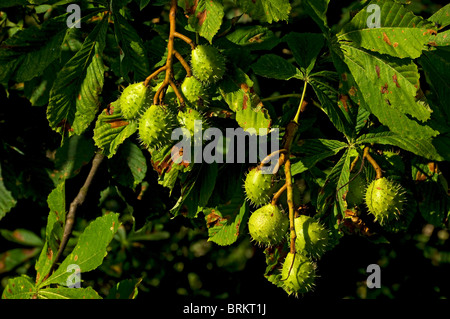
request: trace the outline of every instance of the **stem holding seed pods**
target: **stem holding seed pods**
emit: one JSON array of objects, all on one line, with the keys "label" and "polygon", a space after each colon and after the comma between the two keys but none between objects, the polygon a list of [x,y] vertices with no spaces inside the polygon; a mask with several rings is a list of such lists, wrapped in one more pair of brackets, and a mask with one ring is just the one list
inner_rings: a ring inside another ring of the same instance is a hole
[{"label": "stem holding seed pods", "polygon": [[173,81],[173,63],[174,57],[180,62],[186,71],[188,77],[192,76],[192,72],[189,65],[181,55],[174,47],[174,38],[176,37],[181,39],[190,45],[192,49],[196,48],[194,42],[188,37],[177,32],[176,29],[176,23],[177,1],[175,0],[171,0],[169,16],[170,29],[167,48],[168,50],[166,64],[154,72],[145,79],[144,85],[148,86],[151,80],[155,78],[160,73],[164,71],[166,72],[164,80],[156,92],[152,104],[159,105],[163,104],[163,102],[166,90],[169,85],[174,91],[181,105],[184,106],[184,100],[178,88]]}]

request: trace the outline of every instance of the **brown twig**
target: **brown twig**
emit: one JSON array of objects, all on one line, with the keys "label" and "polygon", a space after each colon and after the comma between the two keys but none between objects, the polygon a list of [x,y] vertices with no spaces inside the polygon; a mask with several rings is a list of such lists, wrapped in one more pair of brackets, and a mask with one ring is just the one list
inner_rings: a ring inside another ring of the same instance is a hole
[{"label": "brown twig", "polygon": [[155,94],[153,104],[157,105],[162,103],[163,98],[165,94],[163,92],[164,88],[165,90],[168,84],[169,83],[164,80],[160,87],[158,89],[156,93]]},{"label": "brown twig", "polygon": [[271,203],[272,205],[276,205],[279,199],[284,192],[287,188],[287,184],[285,183],[273,196]]},{"label": "brown twig", "polygon": [[149,82],[160,73],[163,71],[165,71],[167,68],[166,64],[165,66],[160,67],[159,69],[154,72],[149,76],[146,78],[144,82],[144,86],[148,86]]},{"label": "brown twig", "polygon": [[294,214],[295,210],[293,200],[293,189],[292,185],[291,164],[290,159],[288,158],[285,163],[286,186],[287,188],[287,202],[289,210],[290,232],[290,252],[295,255],[295,243],[296,235],[294,223]]},{"label": "brown twig", "polygon": [[182,96],[174,82],[171,80],[169,80],[169,83],[177,97],[181,105],[184,105],[184,100]]},{"label": "brown twig", "polygon": [[363,157],[367,159],[374,169],[376,173],[376,179],[378,179],[382,178],[382,170],[381,168],[375,160],[370,154],[369,152],[370,150],[369,146],[366,146],[364,149],[364,153]]},{"label": "brown twig", "polygon": [[195,43],[188,37],[175,31],[174,34],[174,36],[184,41],[191,46],[191,49],[194,50],[195,48]]},{"label": "brown twig", "polygon": [[287,125],[285,134],[282,145],[285,152],[281,152],[278,163],[277,162],[278,167],[284,164],[285,166],[285,171],[287,195],[287,201],[289,210],[290,232],[290,252],[295,254],[295,241],[296,235],[294,223],[294,217],[295,209],[293,203],[293,198],[292,177],[291,172],[290,151],[291,146],[295,135],[298,129],[298,123],[293,121]]},{"label": "brown twig", "polygon": [[61,256],[66,246],[72,231],[75,219],[76,212],[79,206],[81,206],[84,202],[90,186],[98,169],[104,158],[104,155],[98,152],[94,157],[92,161],[92,165],[88,175],[83,185],[80,189],[75,199],[71,202],[69,210],[66,216],[64,230],[60,245],[57,253],[52,265],[52,269],[53,269]]},{"label": "brown twig", "polygon": [[[280,150],[275,151],[265,157],[260,163],[259,167],[260,169],[271,161],[274,157],[279,156],[281,155],[279,154],[286,154],[288,150],[284,149],[280,149]],[[272,173],[273,174],[275,174],[278,170],[279,165],[280,167],[280,162],[279,160]]]},{"label": "brown twig", "polygon": [[350,172],[352,172],[357,163],[359,159],[359,153],[352,162],[350,168]]},{"label": "brown twig", "polygon": [[[195,48],[194,42],[188,37],[176,32],[176,20],[177,4],[177,0],[171,0],[169,16],[170,29],[167,48],[168,52],[165,66],[154,72],[153,74],[157,74],[162,71],[166,72],[164,80],[161,85],[158,89],[154,96],[153,101],[154,104],[163,104],[165,93],[168,86],[170,85],[173,89],[182,106],[184,105],[184,101],[181,94],[176,86],[173,81],[173,64],[174,56],[178,59],[185,69],[188,76],[192,76],[191,70],[188,64],[184,59],[174,48],[174,38],[176,37],[181,39],[190,44],[191,48]],[[146,85],[151,80],[152,76],[151,74],[146,80]]]},{"label": "brown twig", "polygon": [[187,75],[187,77],[191,77],[192,75],[192,71],[189,65],[181,55],[178,51],[174,50],[174,54],[175,56],[182,65],[186,71]]}]

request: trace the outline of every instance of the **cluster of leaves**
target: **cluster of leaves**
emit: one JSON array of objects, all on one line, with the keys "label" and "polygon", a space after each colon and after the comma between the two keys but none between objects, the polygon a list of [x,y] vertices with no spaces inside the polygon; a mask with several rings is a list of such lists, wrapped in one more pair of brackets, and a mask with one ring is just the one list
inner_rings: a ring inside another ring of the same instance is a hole
[{"label": "cluster of leaves", "polygon": [[[385,242],[384,233],[405,230],[417,214],[436,227],[448,227],[450,204],[447,181],[440,169],[450,160],[449,66],[450,56],[448,33],[450,4],[425,19],[415,14],[399,1],[383,0],[363,1],[354,6],[358,13],[341,23],[330,27],[327,18],[328,0],[304,0],[298,9],[316,23],[319,33],[278,32],[280,24],[296,22],[290,14],[299,5],[286,0],[180,1],[178,3],[177,30],[201,43],[213,44],[226,59],[226,72],[222,79],[208,88],[208,99],[201,101],[209,125],[225,132],[226,128],[259,129],[280,128],[282,133],[297,111],[291,102],[306,94],[307,110],[314,108],[316,113],[304,112],[291,151],[291,173],[295,181],[304,177],[312,194],[307,211],[323,221],[338,240],[345,233],[357,233]],[[81,28],[67,28],[67,1],[42,1],[8,0],[0,8],[23,6],[34,19],[27,28],[10,28],[0,34],[5,39],[0,46],[0,81],[7,90],[19,90],[34,107],[45,107],[49,127],[61,136],[61,142],[54,155],[54,168],[43,169],[52,190],[45,203],[50,211],[43,241],[24,230],[1,233],[8,238],[29,237],[20,242],[35,247],[25,253],[22,249],[9,267],[37,255],[35,279],[25,276],[10,279],[3,293],[3,298],[98,298],[99,294],[90,288],[68,289],[70,273],[68,266],[76,263],[84,273],[100,266],[114,235],[120,238],[118,211],[107,211],[88,225],[61,264],[53,263],[64,232],[67,211],[65,187],[93,157],[96,150],[106,156],[112,186],[125,188],[138,198],[145,190],[148,176],[170,191],[172,206],[166,208],[173,217],[180,215],[204,224],[208,230],[208,240],[222,246],[231,245],[246,231],[247,220],[252,209],[245,199],[242,187],[244,175],[253,164],[202,163],[186,166],[171,160],[171,145],[149,152],[139,145],[137,121],[129,121],[113,109],[122,87],[145,80],[152,71],[166,64],[169,29],[167,13],[169,1],[81,1]],[[372,155],[388,176],[403,184],[408,189],[408,204],[399,223],[382,230],[367,216],[365,207],[350,207],[346,200],[350,182],[359,166],[367,183],[375,178],[373,167],[361,161],[366,146],[376,150]],[[0,220],[26,195],[12,181],[24,181],[3,157],[0,162]],[[303,84],[304,90],[297,93],[287,92],[288,101],[281,108],[278,102],[284,94],[267,96],[262,86],[269,80],[283,88],[287,81]],[[266,277],[278,286],[280,278],[273,275],[285,254],[280,249],[268,249]],[[158,10],[159,17],[143,26],[134,24],[135,5],[140,10]],[[119,283],[112,293],[135,297],[139,279]],[[367,22],[372,13],[368,8],[372,3],[379,7],[380,28],[369,28]],[[186,69],[178,62],[173,65],[175,82],[180,85],[186,76]],[[190,47],[180,39],[175,39],[176,49],[186,60],[190,60]],[[5,144],[1,151],[9,161],[13,160],[14,145]],[[167,91],[166,102],[177,104],[175,93]],[[234,142],[224,140],[224,157],[229,146]],[[155,86],[163,81],[163,75],[154,79]],[[0,16],[5,25],[11,23],[5,15]],[[129,237],[140,233],[133,226]],[[365,222],[354,222],[354,213]]]}]

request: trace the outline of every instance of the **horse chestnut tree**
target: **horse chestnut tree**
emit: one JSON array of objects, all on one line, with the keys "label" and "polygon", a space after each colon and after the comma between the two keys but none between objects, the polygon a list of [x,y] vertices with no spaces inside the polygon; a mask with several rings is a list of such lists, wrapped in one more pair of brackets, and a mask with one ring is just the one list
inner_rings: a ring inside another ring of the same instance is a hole
[{"label": "horse chestnut tree", "polygon": [[[223,276],[203,277],[197,267],[218,271],[243,270],[253,254],[262,256],[260,272],[251,271],[270,290],[302,298],[312,293],[321,295],[329,278],[321,266],[351,262],[340,257],[343,251],[355,251],[347,239],[352,238],[394,249],[402,238],[415,238],[425,257],[438,264],[448,262],[450,123],[450,35],[450,5],[411,5],[395,0],[350,1],[308,0],[234,0],[160,0],[81,0],[73,13],[67,10],[67,1],[38,1],[12,0],[0,2],[0,233],[5,243],[0,254],[1,293],[3,299],[131,298],[163,289],[181,295],[225,296],[230,293],[209,288]],[[173,287],[166,278],[181,276],[185,286]]]}]

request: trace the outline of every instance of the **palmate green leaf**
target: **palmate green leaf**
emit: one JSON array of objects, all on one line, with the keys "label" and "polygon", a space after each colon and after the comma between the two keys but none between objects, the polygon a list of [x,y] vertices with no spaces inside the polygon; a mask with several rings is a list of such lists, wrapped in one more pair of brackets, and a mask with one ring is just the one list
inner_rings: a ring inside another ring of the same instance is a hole
[{"label": "palmate green leaf", "polygon": [[313,68],[315,64],[317,58],[324,44],[324,38],[323,34],[317,33],[303,33],[291,32],[281,39],[287,43],[289,48],[292,52],[295,59],[301,70],[305,76],[309,75]]},{"label": "palmate green leaf", "polygon": [[347,149],[328,175],[323,188],[319,192],[317,200],[317,208],[320,213],[324,213],[332,203],[334,203],[335,217],[339,214],[342,215],[346,208],[345,194],[348,192],[348,185],[350,173],[351,151]]},{"label": "palmate green leaf", "polygon": [[84,288],[71,288],[63,287],[51,288],[47,287],[47,288],[39,290],[37,294],[38,299],[102,299],[94,289],[90,287]]},{"label": "palmate green leaf", "polygon": [[211,43],[213,38],[219,30],[221,25],[224,14],[224,8],[221,0],[179,0],[178,3],[185,11],[189,16],[188,22],[192,29],[199,33],[199,35],[205,38]]},{"label": "palmate green leaf", "polygon": [[61,50],[61,45],[67,30],[66,21],[67,15],[65,14],[48,20],[39,27],[32,26],[16,33],[13,37],[9,38],[0,45],[0,82],[5,82],[10,77],[17,82],[21,82],[28,81],[42,74],[46,68],[59,58]]},{"label": "palmate green leaf", "polygon": [[189,218],[193,218],[197,216],[198,212],[198,192],[195,192],[196,188],[196,182],[199,176],[200,170],[195,168],[186,174],[184,174],[180,177],[181,189],[181,193],[178,199],[176,204],[171,208],[170,213],[175,217],[179,215],[184,208],[183,215]]},{"label": "palmate green leaf", "polygon": [[256,1],[252,0],[235,0],[235,3],[240,7],[241,7],[244,13],[248,13],[253,19],[256,19],[262,22],[266,22],[271,23],[280,21],[284,21],[288,20],[291,7],[289,0],[260,0]]},{"label": "palmate green leaf", "polygon": [[420,56],[425,46],[430,40],[431,36],[436,33],[436,29],[433,24],[412,13],[399,3],[387,0],[380,1],[374,0],[368,4],[377,4],[380,8],[380,27],[373,28],[369,28],[367,20],[373,13],[367,11],[367,7],[363,9],[348,23],[343,28],[337,36],[340,41],[351,41],[356,46],[401,58],[416,58]]},{"label": "palmate green leaf", "polygon": [[435,45],[438,46],[450,46],[450,30],[447,30],[443,32],[437,32],[439,33],[435,36],[433,46]]},{"label": "palmate green leaf", "polygon": [[[120,73],[129,83],[142,81],[151,73],[146,51],[140,36],[136,31],[117,10],[113,10],[114,22],[114,30],[117,43],[120,53]],[[134,76],[130,77],[130,73]]]},{"label": "palmate green leaf", "polygon": [[369,111],[371,111],[365,100],[363,95],[356,82],[355,79],[345,61],[344,60],[345,58],[340,46],[335,37],[331,41],[330,46],[333,63],[336,68],[339,80],[338,91],[340,98],[340,105],[345,108],[344,101],[348,104],[347,108],[352,104],[364,108]]},{"label": "palmate green leaf", "polygon": [[50,100],[47,111],[47,118],[52,129],[64,135],[68,133],[69,137],[74,134],[80,135],[85,130],[94,119],[98,108],[100,104],[100,96],[104,81],[104,65],[101,57],[105,42],[106,31],[108,26],[108,15],[105,15],[103,18],[85,40],[80,50],[67,62],[59,73],[50,93]]},{"label": "palmate green leaf", "polygon": [[203,171],[199,179],[198,184],[200,185],[199,202],[198,206],[203,207],[207,206],[209,200],[213,192],[215,187],[218,174],[218,163],[214,162],[210,164],[203,164]]},{"label": "palmate green leaf", "polygon": [[107,248],[110,242],[113,238],[120,224],[118,218],[118,214],[114,213],[109,213],[94,220],[88,225],[80,236],[74,249],[64,260],[54,273],[53,273],[37,287],[41,288],[55,283],[66,287],[68,277],[73,273],[68,270],[68,266],[74,264],[79,267],[81,273],[90,271],[100,266],[107,253]]},{"label": "palmate green leaf", "polygon": [[16,248],[8,250],[4,252],[0,253],[0,274],[10,271],[22,264],[26,261],[38,255],[40,251],[40,247],[35,247],[31,248]]},{"label": "palmate green leaf", "polygon": [[32,246],[40,247],[44,244],[41,238],[33,232],[29,230],[20,228],[13,231],[5,229],[0,229],[0,235],[5,238],[5,239],[18,244]]},{"label": "palmate green leaf", "polygon": [[352,110],[349,110],[349,107],[353,104],[347,103],[342,107],[338,102],[338,91],[331,85],[324,80],[326,79],[315,78],[313,73],[310,83],[317,97],[321,104],[321,108],[325,113],[336,128],[342,133],[349,137],[353,136],[355,132],[355,121]]},{"label": "palmate green leaf", "polygon": [[250,50],[270,50],[277,45],[280,41],[278,37],[268,28],[260,25],[253,26],[246,26],[240,27],[230,33],[226,35],[226,39],[240,46]]},{"label": "palmate green leaf", "polygon": [[[445,121],[450,124],[450,108],[448,107],[450,104],[450,52],[442,50],[439,46],[436,50],[424,53],[418,60],[424,71],[427,81],[430,85],[432,90],[435,94],[438,103],[437,103],[440,113],[445,115]],[[448,38],[450,39],[450,33]]]},{"label": "palmate green leaf", "polygon": [[340,151],[349,146],[345,143],[337,140],[315,139],[308,139],[300,142],[299,145],[293,145],[291,150],[293,154],[300,154],[291,160],[291,172],[292,176],[299,174],[315,166],[315,164],[324,159],[336,155]]},{"label": "palmate green leaf", "polygon": [[388,132],[371,133],[363,135],[358,138],[355,143],[356,145],[361,144],[370,144],[372,143],[386,145],[391,145],[396,146],[420,156],[427,158],[431,160],[441,161],[445,159],[438,153],[438,152],[433,145],[432,139],[425,139],[411,138],[391,132],[387,131]]},{"label": "palmate green leaf", "polygon": [[225,203],[234,196],[236,189],[241,189],[243,184],[242,183],[245,176],[245,172],[248,167],[244,164],[238,165],[225,163],[220,165],[214,188],[212,194],[209,199],[208,204],[209,207],[213,207],[218,206]]},{"label": "palmate green leaf", "polygon": [[58,184],[65,179],[69,179],[75,176],[79,173],[83,166],[90,162],[95,152],[95,146],[91,138],[87,138],[81,135],[76,135],[66,139],[65,139],[61,147],[57,149],[55,156],[55,165],[53,170],[51,171],[50,176],[55,183]]},{"label": "palmate green leaf", "polygon": [[283,262],[285,257],[282,250],[278,245],[274,247],[269,247],[264,250],[265,257],[266,261],[266,267],[265,271],[264,276],[267,280],[278,287],[282,287],[284,284],[283,279],[281,275],[280,266]]},{"label": "palmate green leaf", "polygon": [[65,222],[66,208],[65,180],[64,180],[54,188],[47,198],[47,203],[50,211],[47,220],[45,235],[45,244],[35,265],[36,275],[36,285],[39,285],[50,272],[54,259],[59,248],[59,244],[61,241],[63,234],[63,230]]},{"label": "palmate green leaf", "polygon": [[302,78],[301,72],[293,65],[286,60],[279,56],[274,54],[267,54],[259,58],[257,62],[252,65],[251,67],[256,74],[262,76],[270,78],[281,80],[288,80],[292,78]]},{"label": "palmate green leaf", "polygon": [[109,158],[113,157],[116,153],[120,145],[129,137],[137,131],[138,128],[136,120],[130,122],[124,119],[120,107],[119,100],[113,102],[105,109],[101,113],[98,117],[95,125],[93,138],[96,146],[97,146],[102,150],[103,154]]},{"label": "palmate green leaf", "polygon": [[29,100],[32,106],[43,106],[48,104],[50,91],[56,78],[57,73],[60,69],[60,64],[55,61],[44,70],[42,75],[36,77],[31,80],[24,83],[24,94]]},{"label": "palmate green leaf", "polygon": [[[431,110],[416,102],[416,98],[419,82],[419,75],[417,67],[412,61],[400,60],[379,55],[372,54],[364,50],[350,46],[343,45],[345,60],[364,95],[370,98],[370,105],[375,107],[388,106],[415,117],[421,121],[424,121],[430,118]],[[372,95],[368,86],[374,92],[374,87],[377,89]]]},{"label": "palmate green leaf", "polygon": [[263,129],[263,134],[267,134],[268,130],[271,125],[271,119],[259,97],[254,91],[253,86],[253,82],[240,68],[235,68],[233,73],[225,76],[225,78],[219,83],[219,91],[231,110],[236,112],[236,121],[243,129],[251,134],[254,134],[256,129],[256,134],[260,134],[260,129]]},{"label": "palmate green leaf", "polygon": [[13,278],[8,280],[7,284],[2,294],[2,299],[32,299],[36,295],[37,291],[35,286],[31,280],[31,278],[25,275],[21,275],[23,276]]},{"label": "palmate green leaf", "polygon": [[307,13],[316,23],[324,33],[327,33],[329,28],[328,27],[326,14],[330,0],[302,0],[302,5]]},{"label": "palmate green leaf", "polygon": [[417,188],[420,195],[419,205],[419,209],[423,218],[429,223],[437,227],[445,227],[445,221],[450,215],[450,199],[447,193],[439,183],[429,180],[418,183]]},{"label": "palmate green leaf", "polygon": [[0,167],[0,220],[16,205],[17,201],[12,195],[12,194],[5,186],[3,182],[2,172],[1,169],[1,164]]},{"label": "palmate green leaf", "polygon": [[[158,149],[150,150],[151,158],[151,163],[154,169],[158,174],[158,182],[159,184],[172,190],[174,187],[180,174],[191,171],[193,167],[194,163],[192,162],[190,163],[186,161],[182,160],[181,154],[179,158],[175,158],[175,154],[172,158],[172,148],[176,146],[172,144],[168,144]],[[175,148],[173,151],[175,152]]]},{"label": "palmate green leaf", "polygon": [[118,153],[108,161],[111,176],[124,186],[134,189],[137,185],[141,183],[145,176],[147,171],[146,159],[141,149],[135,144],[129,141],[125,141],[119,148]]},{"label": "palmate green leaf", "polygon": [[344,53],[344,60],[348,66],[354,79],[358,86],[355,90],[359,90],[365,101],[371,101],[363,105],[373,114],[378,118],[381,123],[388,126],[390,130],[405,136],[411,136],[419,138],[425,138],[433,136],[438,133],[428,126],[409,118],[407,114],[412,116],[422,121],[429,119],[431,114],[431,110],[421,102],[416,101],[417,88],[419,81],[419,74],[416,65],[411,61],[398,59],[371,53],[363,49],[354,47],[343,43],[341,47]]},{"label": "palmate green leaf", "polygon": [[244,197],[242,190],[238,189],[227,203],[211,208],[207,208],[203,210],[208,228],[209,239],[207,240],[214,242],[219,245],[224,246],[233,244],[237,239],[242,231],[245,227],[249,211],[249,207]]},{"label": "palmate green leaf", "polygon": [[430,17],[429,16],[428,20],[439,24],[441,28],[443,28],[450,24],[450,4],[448,4],[446,5],[436,12]]}]

